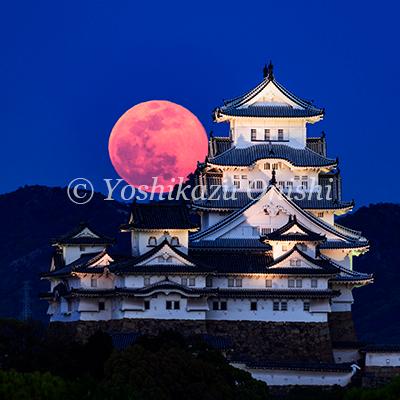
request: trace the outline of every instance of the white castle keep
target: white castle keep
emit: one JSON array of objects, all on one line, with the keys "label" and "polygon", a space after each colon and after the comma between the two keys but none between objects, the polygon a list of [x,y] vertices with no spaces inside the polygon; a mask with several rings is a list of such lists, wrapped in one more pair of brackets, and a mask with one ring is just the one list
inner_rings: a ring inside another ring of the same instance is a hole
[{"label": "white castle keep", "polygon": [[[206,332],[228,337],[231,331],[234,350],[244,356],[244,344],[233,331],[239,325],[248,332],[249,341],[255,326],[270,338],[254,345],[258,351],[256,364],[237,362],[242,368],[261,368],[259,363],[264,362],[264,371],[268,370],[268,362],[288,360],[294,362],[319,362],[318,373],[328,364],[341,376],[332,383],[344,384],[354,371],[342,362],[354,360],[347,349],[353,346],[340,346],[337,341],[357,341],[353,333],[340,334],[342,321],[351,320],[352,290],[372,282],[372,276],[353,269],[353,258],[368,251],[368,240],[360,233],[337,224],[334,218],[351,210],[355,203],[342,200],[340,173],[337,160],[327,157],[325,136],[307,137],[307,124],[315,124],[324,117],[324,110],[290,92],[275,80],[272,64],[264,68],[264,77],[260,84],[243,95],[227,101],[213,111],[215,123],[229,122],[229,137],[210,137],[208,157],[195,171],[195,181],[204,188],[204,195],[188,203],[164,202],[132,205],[130,219],[120,229],[131,237],[131,255],[117,256],[112,253],[112,241],[85,224],[54,242],[55,253],[50,271],[42,276],[50,282],[50,291],[41,296],[49,301],[49,313],[52,322],[129,321],[140,320],[175,323],[177,327],[189,322],[194,326],[203,326]],[[293,360],[282,352],[260,351],[278,328],[286,338]],[[317,331],[327,333],[321,352],[313,334]],[[300,337],[302,332],[308,332],[301,347],[294,337]],[[199,215],[200,224],[193,223],[192,214]],[[285,375],[281,371],[277,380],[285,383]]]}]

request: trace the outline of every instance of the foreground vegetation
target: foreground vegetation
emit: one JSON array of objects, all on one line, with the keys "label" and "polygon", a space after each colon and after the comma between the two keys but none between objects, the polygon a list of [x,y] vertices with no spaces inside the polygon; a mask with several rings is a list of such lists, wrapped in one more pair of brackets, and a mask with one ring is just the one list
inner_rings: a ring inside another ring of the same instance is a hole
[{"label": "foreground vegetation", "polygon": [[[254,380],[248,373],[231,367],[221,355],[198,340],[187,341],[178,335],[168,332],[156,337],[141,337],[132,345],[120,351],[113,349],[110,335],[99,332],[95,334],[84,344],[75,342],[65,333],[49,334],[45,327],[37,323],[26,323],[10,320],[2,320],[0,324],[0,400],[70,400],[74,399],[87,400],[214,400],[258,400],[275,398],[264,383]],[[295,389],[283,398],[291,400],[400,400],[400,378],[391,384],[380,389],[342,388],[333,388],[329,390],[311,389]]]}]

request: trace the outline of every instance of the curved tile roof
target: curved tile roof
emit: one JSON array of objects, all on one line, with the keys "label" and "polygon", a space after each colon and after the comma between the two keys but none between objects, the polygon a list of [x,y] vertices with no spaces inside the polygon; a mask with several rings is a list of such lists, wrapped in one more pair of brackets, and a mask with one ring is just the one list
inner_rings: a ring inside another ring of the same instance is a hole
[{"label": "curved tile roof", "polygon": [[243,148],[232,147],[232,148],[208,160],[210,164],[224,166],[249,166],[255,163],[256,161],[266,159],[279,159],[286,160],[294,166],[305,167],[324,167],[337,165],[337,160],[327,158],[317,153],[306,147],[301,149],[281,144],[276,144],[262,143]]},{"label": "curved tile roof", "polygon": [[[252,117],[273,117],[271,118],[291,117],[300,118],[316,116],[321,116],[325,113],[324,109],[316,107],[311,102],[296,96],[275,80],[274,76],[271,72],[265,76],[262,82],[252,89],[242,95],[229,100],[224,100],[224,104],[220,107],[216,108],[213,115],[217,118],[222,115]],[[271,105],[250,105],[246,108],[246,104],[256,97],[269,85],[273,86],[284,96],[294,103],[298,108],[290,106],[281,106],[271,103]]]},{"label": "curved tile roof", "polygon": [[309,107],[304,109],[300,108],[294,108],[286,106],[251,106],[242,108],[228,107],[223,107],[218,111],[219,115],[224,114],[224,115],[242,117],[270,118],[304,118],[318,116],[322,114],[322,111],[313,107]]}]

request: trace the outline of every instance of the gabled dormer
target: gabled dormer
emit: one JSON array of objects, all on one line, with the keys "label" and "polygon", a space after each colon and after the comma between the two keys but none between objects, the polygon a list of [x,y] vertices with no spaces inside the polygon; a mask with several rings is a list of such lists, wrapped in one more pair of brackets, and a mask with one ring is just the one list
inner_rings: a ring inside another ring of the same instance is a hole
[{"label": "gabled dormer", "polygon": [[145,204],[134,202],[131,208],[131,212],[129,222],[121,227],[122,232],[131,232],[132,255],[137,256],[142,255],[165,241],[182,252],[186,254],[188,253],[189,232],[194,232],[198,230],[197,225],[192,222],[189,215],[188,209],[185,204],[178,203],[156,202]]},{"label": "gabled dormer", "polygon": [[53,245],[55,248],[55,254],[53,258],[52,270],[56,269],[57,266],[69,264],[80,258],[82,254],[101,252],[114,243],[114,240],[101,234],[96,231],[86,223],[82,222],[79,226],[69,233],[53,241]]},{"label": "gabled dormer", "polygon": [[315,274],[332,275],[338,274],[341,271],[327,259],[317,258],[312,257],[307,254],[296,244],[294,247],[281,256],[275,259],[268,267],[269,272],[274,271],[277,273],[283,273],[288,274],[291,270],[293,274],[308,273],[311,275]]},{"label": "gabled dormer", "polygon": [[139,257],[135,262],[135,266],[142,266],[165,265],[182,266],[184,265],[188,267],[194,267],[195,263],[189,259],[185,253],[180,251],[178,248],[170,244],[166,238],[161,243],[150,250],[146,253]]},{"label": "gabled dormer", "polygon": [[261,83],[241,96],[229,100],[225,100],[223,105],[214,109],[214,122],[221,122],[228,121],[230,125],[230,134],[234,146],[245,147],[264,142],[287,144],[293,147],[302,148],[306,147],[306,124],[318,122],[324,115],[324,109],[315,106],[311,101],[305,100],[292,93],[279,83],[275,78],[271,62],[264,70],[264,78]]},{"label": "gabled dormer", "polygon": [[296,215],[290,215],[287,223],[283,226],[261,237],[261,241],[272,246],[273,252],[273,257],[277,258],[281,256],[286,252],[295,246],[302,249],[306,253],[312,256],[316,257],[316,248],[318,244],[326,241],[326,236],[311,230],[297,220]]}]

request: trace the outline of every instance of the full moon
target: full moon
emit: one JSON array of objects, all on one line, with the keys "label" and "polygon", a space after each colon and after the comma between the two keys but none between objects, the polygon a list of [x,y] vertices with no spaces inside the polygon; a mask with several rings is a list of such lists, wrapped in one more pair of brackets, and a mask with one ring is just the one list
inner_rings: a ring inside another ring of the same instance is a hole
[{"label": "full moon", "polygon": [[197,161],[204,161],[207,152],[208,142],[207,135],[204,128],[195,115],[185,108],[172,102],[160,100],[153,100],[136,105],[124,113],[116,123],[111,132],[109,140],[109,153],[111,161],[118,175],[131,185],[151,192],[155,177],[157,185],[163,185],[153,190],[157,192],[169,192],[173,186],[181,181],[185,181],[187,176],[196,169]]}]

